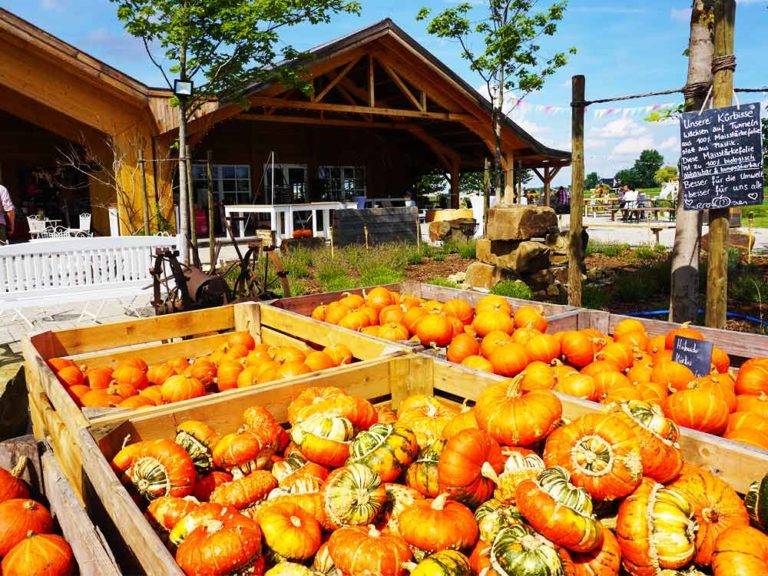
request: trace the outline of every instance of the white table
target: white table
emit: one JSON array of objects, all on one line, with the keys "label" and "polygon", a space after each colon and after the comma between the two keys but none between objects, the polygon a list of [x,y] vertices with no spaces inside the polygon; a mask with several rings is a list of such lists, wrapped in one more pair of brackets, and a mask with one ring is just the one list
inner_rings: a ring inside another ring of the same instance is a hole
[{"label": "white table", "polygon": [[343,209],[357,209],[357,204],[353,202],[313,202],[315,203],[295,204],[260,205],[250,204],[228,205],[224,207],[227,220],[233,215],[240,216],[237,226],[236,234],[240,237],[245,237],[244,214],[270,214],[270,228],[275,231],[278,244],[285,239],[292,237],[294,229],[294,213],[311,212],[311,218],[313,235],[318,236],[317,213],[321,212],[323,216],[322,235],[326,240],[329,236],[330,220],[330,214],[332,210]]}]

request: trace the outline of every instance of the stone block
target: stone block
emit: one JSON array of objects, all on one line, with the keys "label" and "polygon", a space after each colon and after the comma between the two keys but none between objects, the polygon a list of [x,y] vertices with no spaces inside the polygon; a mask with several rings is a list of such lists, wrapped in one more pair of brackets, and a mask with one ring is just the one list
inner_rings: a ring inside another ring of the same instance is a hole
[{"label": "stone block", "polygon": [[[478,251],[478,259],[485,263],[494,265],[518,275],[542,269],[549,266],[549,248],[541,242],[529,241],[512,241],[508,242],[496,241],[490,241],[490,254],[484,253],[487,247],[483,247],[482,259]],[[496,251],[501,244],[503,250]]]},{"label": "stone block", "polygon": [[[733,248],[739,251],[739,253],[745,256],[754,248],[755,241],[755,237],[753,234],[731,231],[729,234],[729,248]],[[701,250],[708,251],[709,232],[702,237],[701,244]]]},{"label": "stone block", "polygon": [[461,218],[447,221],[434,221],[429,223],[429,236],[431,241],[467,241],[473,238],[476,230],[477,224],[475,220],[471,218]]},{"label": "stone block", "polygon": [[477,240],[475,245],[476,249],[476,259],[480,261],[480,262],[489,263],[491,262],[492,254],[492,245],[491,241],[485,238],[482,238]]},{"label": "stone block", "polygon": [[518,206],[502,207],[496,206],[489,210],[487,237],[492,240],[528,240],[532,238],[544,238],[554,229],[558,228],[558,220],[555,211],[549,207],[527,206]]},{"label": "stone block", "polygon": [[482,288],[490,290],[497,282],[499,278],[499,274],[496,267],[492,265],[479,262],[474,262],[467,268],[464,284],[472,288]]}]

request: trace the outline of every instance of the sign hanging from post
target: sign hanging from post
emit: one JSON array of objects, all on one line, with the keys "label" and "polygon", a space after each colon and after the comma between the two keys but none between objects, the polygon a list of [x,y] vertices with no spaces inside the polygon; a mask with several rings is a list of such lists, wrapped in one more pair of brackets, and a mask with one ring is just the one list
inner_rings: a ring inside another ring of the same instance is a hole
[{"label": "sign hanging from post", "polygon": [[680,336],[675,336],[673,344],[673,360],[690,368],[696,377],[700,377],[710,374],[711,370],[711,362],[713,350],[713,343],[708,341],[698,340]]},{"label": "sign hanging from post", "polygon": [[763,204],[763,156],[761,135],[760,106],[757,102],[745,105],[694,112],[683,113],[681,120],[681,182],[683,189],[684,210],[714,209]]}]

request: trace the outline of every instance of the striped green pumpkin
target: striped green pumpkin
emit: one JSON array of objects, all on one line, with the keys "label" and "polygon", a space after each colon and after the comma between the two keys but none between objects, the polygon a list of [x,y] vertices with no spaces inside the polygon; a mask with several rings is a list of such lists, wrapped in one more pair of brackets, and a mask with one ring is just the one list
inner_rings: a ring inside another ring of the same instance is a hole
[{"label": "striped green pumpkin", "polygon": [[445,440],[439,440],[431,443],[421,450],[416,459],[407,469],[405,480],[408,486],[415,489],[427,498],[434,498],[439,495],[438,468],[439,457],[445,444]]},{"label": "striped green pumpkin", "polygon": [[378,474],[363,464],[351,464],[334,470],[329,476],[323,488],[324,512],[332,527],[338,527],[346,525],[365,525],[372,524],[383,508],[387,500],[387,493]]},{"label": "striped green pumpkin", "polygon": [[366,465],[380,475],[384,482],[391,482],[397,479],[418,455],[418,446],[415,433],[405,425],[394,423],[396,424],[374,424],[366,431],[360,432],[355,438],[350,448],[350,455],[347,463],[360,463]]},{"label": "striped green pumpkin", "polygon": [[760,480],[752,482],[744,498],[745,504],[750,517],[762,530],[768,531],[768,473]]},{"label": "striped green pumpkin", "polygon": [[411,571],[409,576],[472,576],[472,571],[469,560],[465,555],[460,552],[453,550],[443,550],[428,557],[416,565],[406,565]]},{"label": "striped green pumpkin", "polygon": [[539,474],[537,478],[537,482],[540,488],[559,503],[573,510],[583,516],[592,516],[593,512],[593,505],[592,500],[588,492],[583,488],[577,487],[570,483],[570,473],[565,469],[558,466],[543,469]]},{"label": "striped green pumpkin", "polygon": [[504,528],[498,533],[491,546],[490,554],[491,566],[501,576],[566,576],[565,568],[559,555],[552,543],[523,524],[517,524]]},{"label": "striped green pumpkin", "polygon": [[478,524],[480,535],[480,539],[486,542],[493,542],[495,537],[501,529],[524,521],[519,511],[515,506],[505,504],[493,497],[480,505],[475,511],[475,518]]}]

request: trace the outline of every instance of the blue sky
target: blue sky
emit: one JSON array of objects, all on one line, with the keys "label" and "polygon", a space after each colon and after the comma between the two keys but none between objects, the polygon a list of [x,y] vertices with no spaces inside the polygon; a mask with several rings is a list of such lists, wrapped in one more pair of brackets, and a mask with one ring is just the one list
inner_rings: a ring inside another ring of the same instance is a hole
[{"label": "blue sky", "polygon": [[[571,75],[586,75],[587,99],[593,99],[679,88],[685,83],[687,60],[681,55],[687,44],[691,0],[570,0],[567,12],[556,37],[545,41],[543,51],[547,53],[575,46],[579,51],[548,83],[540,93],[530,95],[511,116],[524,128],[548,146],[570,150],[570,113]],[[163,78],[150,62],[140,42],[125,33],[115,14],[115,5],[106,0],[0,0],[1,6],[82,50],[150,85],[163,86]],[[609,104],[593,106],[588,110],[586,120],[586,170],[608,177],[631,165],[643,149],[657,148],[669,163],[675,163],[679,155],[679,128],[676,122],[662,124],[644,122],[645,112],[625,108],[680,102],[682,95],[672,95],[614,104],[617,109],[608,112]],[[388,16],[402,28],[474,86],[480,89],[482,82],[460,57],[457,44],[431,37],[425,32],[426,23],[414,20],[421,6],[428,6],[437,11],[456,2],[452,0],[362,0],[363,12],[360,17],[338,16],[329,25],[303,26],[284,32],[284,40],[300,49],[307,49],[359,29]],[[760,87],[768,85],[768,67],[765,63],[768,45],[768,0],[738,0],[736,23],[736,87]],[[768,101],[767,94],[740,94],[740,102]],[[563,170],[556,180],[556,184],[570,182],[569,171]]]}]

